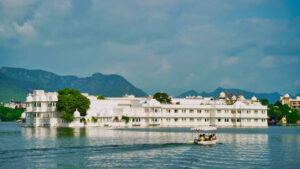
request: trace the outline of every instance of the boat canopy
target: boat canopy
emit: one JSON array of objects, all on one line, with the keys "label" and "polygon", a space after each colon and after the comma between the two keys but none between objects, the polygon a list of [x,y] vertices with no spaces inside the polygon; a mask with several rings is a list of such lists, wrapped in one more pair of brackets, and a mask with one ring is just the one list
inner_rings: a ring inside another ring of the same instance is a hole
[{"label": "boat canopy", "polygon": [[206,126],[202,126],[204,127],[191,128],[192,131],[213,131],[218,129],[216,127]]}]

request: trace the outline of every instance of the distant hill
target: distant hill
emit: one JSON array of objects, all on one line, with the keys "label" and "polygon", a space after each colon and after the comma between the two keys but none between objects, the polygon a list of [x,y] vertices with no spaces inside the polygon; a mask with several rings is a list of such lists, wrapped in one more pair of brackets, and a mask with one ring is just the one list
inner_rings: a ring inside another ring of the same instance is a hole
[{"label": "distant hill", "polygon": [[96,73],[89,77],[80,78],[75,76],[62,76],[49,72],[41,70],[31,70],[20,68],[2,67],[0,70],[0,101],[7,102],[11,99],[20,100],[24,100],[28,92],[31,92],[36,89],[40,89],[48,91],[56,91],[60,89],[67,88],[71,88],[80,90],[81,92],[88,93],[94,95],[100,94],[108,97],[113,97],[122,96],[126,94],[132,94],[136,96],[148,96],[145,92],[137,88],[121,76],[119,75],[105,75],[100,73]]},{"label": "distant hill", "polygon": [[218,98],[220,93],[221,92],[223,91],[232,95],[237,95],[241,94],[245,96],[244,97],[249,99],[253,96],[255,96],[259,99],[264,99],[262,98],[268,99],[270,103],[274,103],[278,100],[280,100],[280,96],[282,95],[276,92],[272,93],[257,93],[244,90],[238,89],[233,89],[217,88],[217,89],[211,92],[204,92],[198,93],[197,91],[193,90],[188,91],[183,93],[176,97],[184,98],[182,97],[191,96],[196,96],[211,97]]}]

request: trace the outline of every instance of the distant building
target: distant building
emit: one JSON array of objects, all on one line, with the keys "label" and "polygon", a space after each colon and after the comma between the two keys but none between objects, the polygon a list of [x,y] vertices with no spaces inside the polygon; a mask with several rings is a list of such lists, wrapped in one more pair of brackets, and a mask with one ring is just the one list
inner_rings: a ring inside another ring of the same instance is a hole
[{"label": "distant building", "polygon": [[283,95],[285,96],[280,97],[280,100],[282,104],[286,104],[290,106],[291,109],[300,109],[300,96],[297,96],[296,99],[294,99],[290,98],[290,95],[288,94]]},{"label": "distant building", "polygon": [[56,112],[57,92],[52,92],[46,93],[42,90],[35,90],[32,94],[28,94],[26,101],[26,111],[21,115],[24,120],[23,126],[27,126],[76,127],[90,126],[119,127],[147,127],[151,126],[164,127],[181,127],[204,126],[235,127],[267,127],[267,106],[263,106],[254,96],[248,101],[245,97],[241,95],[237,97],[235,96],[228,98],[224,92],[220,93],[218,100],[211,97],[206,98],[200,97],[172,98],[172,104],[162,104],[150,97],[136,97],[132,95],[127,95],[123,97],[108,98],[100,100],[95,96],[84,94],[91,102],[90,107],[87,111],[87,115],[82,117],[77,110],[73,113],[74,121],[70,123],[65,122],[61,117],[61,112]]},{"label": "distant building", "polygon": [[13,99],[9,102],[11,103],[7,103],[3,105],[6,107],[8,107],[13,109],[18,108],[25,108],[26,107],[24,102],[20,101],[14,101]]}]

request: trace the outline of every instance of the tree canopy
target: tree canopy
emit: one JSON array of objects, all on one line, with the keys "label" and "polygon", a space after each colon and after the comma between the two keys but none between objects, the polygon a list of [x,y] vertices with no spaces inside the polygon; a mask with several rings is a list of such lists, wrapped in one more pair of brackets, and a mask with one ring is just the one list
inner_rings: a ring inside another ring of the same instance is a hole
[{"label": "tree canopy", "polygon": [[100,100],[104,100],[106,98],[102,95],[97,95],[97,99]]},{"label": "tree canopy", "polygon": [[262,104],[263,105],[268,105],[269,104],[269,100],[267,99],[261,99],[259,100]]},{"label": "tree canopy", "polygon": [[166,104],[164,103],[170,104],[171,102],[171,97],[169,97],[167,93],[162,92],[158,92],[154,94],[153,98],[157,100],[158,102],[162,103]]},{"label": "tree canopy", "polygon": [[[275,104],[267,104],[268,106],[268,115],[270,119],[268,120],[281,120],[283,116],[286,116],[288,124],[289,123],[296,123],[299,119],[300,121],[300,111],[296,109],[292,110],[287,104],[282,105],[280,101],[276,101]],[[265,105],[269,101],[266,99],[261,99],[262,104]]]},{"label": "tree canopy", "polygon": [[14,109],[2,106],[0,106],[0,121],[12,121],[19,120],[21,116],[21,115],[24,111],[26,109],[22,108],[16,108]]},{"label": "tree canopy", "polygon": [[81,116],[85,116],[86,114],[86,112],[89,108],[90,104],[90,100],[86,97],[80,94],[80,91],[73,89],[66,88],[64,89],[58,90],[58,101],[56,105],[57,110],[65,113],[62,116],[63,119],[69,122],[73,121],[73,114],[76,110],[77,109],[80,113]]}]

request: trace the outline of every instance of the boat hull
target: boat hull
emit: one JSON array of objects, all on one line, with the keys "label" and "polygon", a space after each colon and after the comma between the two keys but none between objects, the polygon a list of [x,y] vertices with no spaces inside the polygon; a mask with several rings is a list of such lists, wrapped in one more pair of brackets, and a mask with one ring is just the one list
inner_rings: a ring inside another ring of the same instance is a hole
[{"label": "boat hull", "polygon": [[209,141],[201,141],[197,139],[195,139],[194,142],[194,144],[207,145],[213,145],[217,144],[217,140]]}]

